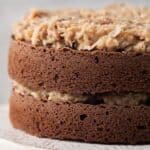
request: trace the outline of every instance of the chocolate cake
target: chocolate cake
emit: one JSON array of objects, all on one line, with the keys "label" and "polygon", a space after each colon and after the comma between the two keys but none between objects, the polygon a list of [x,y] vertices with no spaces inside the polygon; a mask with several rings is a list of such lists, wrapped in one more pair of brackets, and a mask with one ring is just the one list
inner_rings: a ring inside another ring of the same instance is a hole
[{"label": "chocolate cake", "polygon": [[44,137],[65,140],[72,140],[111,144],[111,143],[130,144],[137,144],[150,143],[150,48],[150,8],[146,7],[137,7],[125,4],[113,4],[99,10],[79,9],[70,9],[55,11],[33,10],[18,23],[15,26],[13,30],[9,53],[9,62],[8,66],[9,74],[13,81],[12,93],[10,99],[10,118],[14,127],[23,130],[28,133],[40,137]]}]

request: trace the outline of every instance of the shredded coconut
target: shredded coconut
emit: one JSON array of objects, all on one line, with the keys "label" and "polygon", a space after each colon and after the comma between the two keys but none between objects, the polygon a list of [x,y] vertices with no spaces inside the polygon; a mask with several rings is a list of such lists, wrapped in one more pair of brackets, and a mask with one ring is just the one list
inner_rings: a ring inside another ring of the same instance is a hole
[{"label": "shredded coconut", "polygon": [[144,7],[138,7],[125,4],[115,4],[104,8],[100,10],[93,10],[83,9],[78,10],[74,9],[66,10],[54,11],[32,10],[25,18],[15,25],[13,31],[13,35],[16,40],[21,40],[30,41],[34,45],[42,45],[57,48],[68,47],[72,48],[76,50],[94,50],[96,49],[108,51],[119,51],[128,52],[132,51],[139,52],[150,52],[150,8]]}]

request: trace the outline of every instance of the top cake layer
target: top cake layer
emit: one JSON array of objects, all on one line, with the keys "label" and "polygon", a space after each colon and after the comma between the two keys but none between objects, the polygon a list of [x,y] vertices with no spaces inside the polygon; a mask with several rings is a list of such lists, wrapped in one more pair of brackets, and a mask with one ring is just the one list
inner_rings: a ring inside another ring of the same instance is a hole
[{"label": "top cake layer", "polygon": [[23,19],[14,27],[13,34],[14,39],[19,40],[30,41],[34,45],[42,45],[56,48],[69,47],[78,50],[94,50],[98,49],[104,51],[135,52],[150,52],[150,8],[142,7],[136,7],[124,4],[117,5],[111,5],[100,10],[74,10],[74,9],[55,11],[51,11],[33,10]]}]

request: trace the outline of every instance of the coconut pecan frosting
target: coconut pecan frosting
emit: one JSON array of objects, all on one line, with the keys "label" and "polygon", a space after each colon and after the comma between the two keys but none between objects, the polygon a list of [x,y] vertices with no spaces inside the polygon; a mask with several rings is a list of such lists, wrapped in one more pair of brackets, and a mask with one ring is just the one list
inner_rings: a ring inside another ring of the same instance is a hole
[{"label": "coconut pecan frosting", "polygon": [[15,26],[13,30],[13,35],[14,39],[19,40],[29,41],[34,45],[40,45],[52,47],[57,48],[68,47],[72,48],[76,50],[94,50],[98,49],[104,51],[134,52],[150,52],[150,8],[146,7],[141,7],[133,6],[126,4],[114,4],[107,7],[103,8],[99,10],[81,9],[73,9],[54,11],[46,11],[34,9],[18,23]]}]

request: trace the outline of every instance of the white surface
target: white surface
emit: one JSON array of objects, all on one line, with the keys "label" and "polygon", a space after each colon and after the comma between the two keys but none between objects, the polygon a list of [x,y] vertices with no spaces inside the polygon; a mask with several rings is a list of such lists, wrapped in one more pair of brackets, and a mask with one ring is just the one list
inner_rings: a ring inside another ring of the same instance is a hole
[{"label": "white surface", "polygon": [[150,150],[150,145],[133,146],[115,145],[110,145],[96,144],[92,144],[76,142],[62,141],[49,139],[39,138],[32,136],[31,136],[20,131],[12,128],[12,127],[8,118],[8,105],[0,105],[0,149],[5,150],[14,150],[40,150],[44,149],[55,150]]},{"label": "white surface", "polygon": [[11,142],[9,141],[4,139],[0,139],[0,148],[3,150],[11,150],[9,149],[14,150],[43,150],[39,148],[35,148],[23,145],[14,143],[15,142]]},{"label": "white surface", "polygon": [[55,8],[66,7],[82,7],[99,8],[109,3],[120,2],[128,2],[136,4],[149,5],[150,5],[150,0],[0,0],[0,85],[1,83],[0,90],[0,103],[3,102],[3,103],[8,101],[8,98],[10,94],[10,90],[11,88],[10,84],[11,82],[8,77],[7,72],[7,58],[9,45],[9,41],[11,32],[11,28],[12,24],[18,20],[30,9],[34,7],[51,9]]}]

